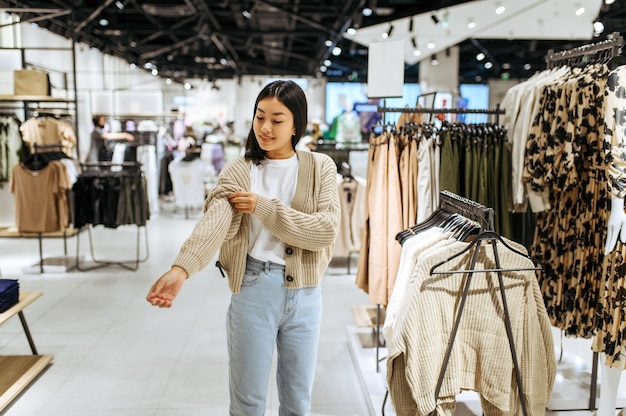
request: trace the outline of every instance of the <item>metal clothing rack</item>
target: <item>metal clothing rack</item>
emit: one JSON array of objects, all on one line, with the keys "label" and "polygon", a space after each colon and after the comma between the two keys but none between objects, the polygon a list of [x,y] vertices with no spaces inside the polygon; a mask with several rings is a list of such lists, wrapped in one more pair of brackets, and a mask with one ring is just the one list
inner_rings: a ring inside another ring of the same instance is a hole
[{"label": "metal clothing rack", "polygon": [[[503,279],[503,272],[526,270],[543,270],[540,266],[524,269],[511,269],[502,267],[495,242],[499,242],[503,244],[509,249],[531,260],[536,264],[538,263],[528,255],[513,248],[499,235],[493,231],[495,222],[495,213],[493,209],[443,189],[440,193],[440,208],[452,213],[460,215],[481,225],[481,231],[470,244],[467,248],[455,254],[431,268],[430,274],[450,274],[463,273],[467,275],[462,290],[462,294],[457,299],[458,308],[454,319],[454,323],[439,374],[434,395],[437,402],[462,316],[472,279],[474,273],[495,272],[498,277],[498,283],[504,317],[506,331],[510,349],[522,412],[524,416],[529,414],[524,398],[521,374],[518,362]],[[491,243],[496,268],[491,269],[475,269],[482,242]],[[446,271],[436,271],[437,268],[464,253],[473,250],[469,269]],[[383,404],[383,416],[386,398]],[[430,415],[436,415],[436,409]]]},{"label": "metal clothing rack", "polygon": [[439,114],[481,114],[496,115],[496,124],[499,123],[499,115],[505,114],[505,110],[501,108],[499,104],[497,104],[495,109],[476,109],[454,108],[445,109],[413,107],[396,108],[390,107],[378,107],[378,111],[384,113],[389,112],[412,113]]},{"label": "metal clothing rack", "polygon": [[549,50],[545,58],[548,70],[562,65],[581,66],[591,63],[609,59],[619,55],[624,44],[624,40],[619,32],[613,32],[607,36],[606,40],[581,46],[566,50],[555,52],[553,49]]},{"label": "metal clothing rack", "polygon": [[[382,113],[392,112],[409,113],[444,114],[492,114],[496,116],[495,124],[499,124],[499,115],[505,114],[505,110],[501,108],[498,103],[495,109],[468,109],[458,108],[442,109],[415,107],[378,107],[378,111]],[[378,373],[378,365],[381,360],[380,355],[380,347],[385,344],[380,339],[380,323],[382,316],[381,309],[381,305],[377,303],[377,319],[375,331],[376,345],[376,370]],[[440,194],[441,201],[447,200],[447,204],[458,198],[463,198],[467,206],[478,203],[466,199],[455,194],[447,195],[447,191],[442,191]],[[484,228],[493,230],[495,225],[493,217],[490,224]],[[492,215],[496,216],[491,208]],[[460,207],[457,203],[455,207]]]},{"label": "metal clothing rack", "polygon": [[[132,271],[136,271],[140,263],[147,261],[149,254],[149,250],[147,230],[147,226],[137,224],[136,245],[136,255],[134,259],[130,260],[109,260],[99,259],[95,256],[92,229],[92,224],[87,224],[87,228],[89,237],[89,245],[91,258],[94,265],[88,267],[82,266],[80,260],[80,248],[79,237],[77,237],[76,252],[76,268],[81,271],[88,271],[105,267],[114,266],[118,266]],[[122,175],[126,174],[137,175],[142,175],[141,168],[141,164],[137,162],[124,162],[120,163],[108,162],[86,162],[80,164],[84,175],[95,176]],[[144,228],[145,246],[145,253],[143,258],[141,257],[140,228]],[[115,168],[124,170],[120,171],[115,171]]]},{"label": "metal clothing rack", "polygon": [[[38,169],[43,168],[47,162],[39,160],[41,153],[53,151],[63,152],[63,145],[60,143],[54,143],[44,144],[34,143],[32,150],[31,157],[33,157]],[[37,232],[38,245],[39,249],[39,267],[40,273],[44,274],[44,268],[46,261],[43,255],[43,244],[44,232]],[[64,256],[67,256],[68,252],[67,247],[67,241],[68,233],[66,228],[62,230],[62,234],[64,249]],[[66,265],[66,271],[69,271],[74,267],[71,265]],[[80,233],[80,230],[76,230],[76,235]],[[58,257],[52,260],[54,261],[58,261]]]}]

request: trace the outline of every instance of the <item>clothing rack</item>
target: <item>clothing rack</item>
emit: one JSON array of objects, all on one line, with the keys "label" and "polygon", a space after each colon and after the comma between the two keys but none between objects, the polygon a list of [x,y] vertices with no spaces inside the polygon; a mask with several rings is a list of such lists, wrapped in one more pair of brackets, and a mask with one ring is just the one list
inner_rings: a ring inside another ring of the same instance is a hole
[{"label": "clothing rack", "polygon": [[624,44],[624,40],[619,32],[613,32],[607,36],[606,40],[577,47],[570,49],[557,52],[553,50],[549,50],[545,58],[548,70],[563,65],[579,66],[605,59],[609,59],[619,55]]},{"label": "clothing rack", "polygon": [[[547,52],[545,58],[547,69],[552,69],[563,65],[567,65],[579,67],[596,62],[607,62],[613,58],[621,54],[624,43],[624,39],[619,32],[613,32],[607,36],[606,40],[588,44],[573,48],[556,52],[552,49]],[[590,392],[587,408],[550,409],[553,410],[571,411],[576,410],[594,410],[596,401],[598,381],[597,382],[599,354],[594,351],[592,357],[592,362],[590,388]]]},{"label": "clothing rack", "polygon": [[[454,318],[454,323],[437,380],[435,392],[435,403],[439,396],[457,332],[459,327],[466,300],[468,295],[474,272],[495,272],[498,277],[498,282],[506,330],[522,412],[524,416],[529,414],[524,398],[521,374],[516,352],[509,311],[507,303],[502,273],[506,271],[518,271],[523,269],[508,269],[501,266],[495,241],[502,243],[509,249],[536,262],[529,256],[509,246],[493,229],[495,222],[495,213],[493,209],[443,189],[440,193],[440,207],[451,213],[458,214],[481,225],[481,230],[468,247],[459,253],[455,254],[431,268],[430,274],[449,274],[462,273],[467,275],[463,284],[462,293],[457,299],[458,308]],[[436,271],[437,268],[469,250],[473,250],[469,269],[446,271]],[[491,243],[496,267],[492,269],[475,269],[482,242]],[[540,266],[523,270],[542,270]],[[436,409],[430,415],[436,415]],[[384,412],[384,401],[383,403],[383,416]]]},{"label": "clothing rack", "polygon": [[481,114],[496,115],[496,124],[499,123],[499,115],[505,114],[505,110],[501,108],[499,104],[497,104],[495,109],[476,109],[454,108],[445,109],[414,107],[397,107],[399,108],[391,107],[378,107],[378,112],[385,113],[389,112],[404,113],[413,113],[436,114]]},{"label": "clothing rack", "polygon": [[[80,264],[80,247],[79,238],[77,235],[76,254],[76,268],[81,271],[87,271],[112,266],[118,266],[132,271],[136,271],[140,263],[147,261],[149,255],[149,251],[147,229],[145,225],[137,225],[135,258],[130,260],[108,260],[100,259],[95,255],[92,231],[92,224],[87,224],[89,240],[89,245],[91,258],[94,265],[87,267]],[[93,177],[93,176],[130,175],[142,175],[141,166],[140,162],[124,162],[120,163],[108,162],[85,162],[80,164],[82,173],[81,175]],[[145,247],[145,253],[143,259],[141,256],[140,229],[144,227]]]},{"label": "clothing rack", "polygon": [[[39,155],[44,152],[57,151],[62,153],[63,147],[62,143],[43,144],[35,143],[33,145],[32,155],[36,170],[45,167],[48,162],[44,160],[43,162]],[[43,256],[43,233],[38,231],[37,235],[39,246],[39,252],[40,258],[39,265],[40,273],[44,274],[44,265],[46,261]],[[67,256],[67,230],[63,229],[62,231],[62,235],[64,246],[64,256]],[[67,271],[71,270],[74,266],[71,265],[67,266]],[[77,230],[76,235],[81,231]]]}]

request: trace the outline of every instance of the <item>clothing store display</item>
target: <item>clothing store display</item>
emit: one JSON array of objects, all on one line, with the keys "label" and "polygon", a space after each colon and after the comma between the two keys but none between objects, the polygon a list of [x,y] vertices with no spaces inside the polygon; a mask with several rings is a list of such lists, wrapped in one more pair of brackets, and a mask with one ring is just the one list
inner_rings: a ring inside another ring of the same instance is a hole
[{"label": "clothing store display", "polygon": [[604,107],[608,68],[605,64],[593,64],[583,68],[575,68],[543,86],[539,97],[538,111],[533,121],[527,143],[523,179],[527,183],[530,201],[536,216],[536,225],[531,254],[545,265],[545,272],[538,275],[541,289],[552,324],[562,329],[566,335],[590,338],[596,331],[596,312],[600,287],[603,281],[604,243],[607,233],[607,221],[610,209],[609,184],[605,177],[606,168],[604,146]]},{"label": "clothing store display", "polygon": [[205,178],[207,174],[208,167],[206,162],[200,158],[194,158],[190,160],[180,159],[173,160],[168,164],[168,169],[172,183],[172,188],[175,205],[180,208],[200,208],[204,205],[205,197]]},{"label": "clothing store display", "polygon": [[356,285],[367,293],[372,304],[387,305],[396,275],[402,248],[394,240],[396,234],[403,229],[401,190],[399,168],[400,152],[404,149],[400,149],[396,135],[386,133],[370,139],[367,175],[366,198],[367,202],[365,222],[357,266]]},{"label": "clothing store display", "polygon": [[[469,243],[458,241],[421,255],[410,275],[406,293],[396,320],[387,363],[387,378],[390,395],[397,415],[427,415],[437,408],[437,415],[455,414],[456,396],[463,388],[480,392],[483,415],[514,414],[521,405],[512,371],[513,365],[510,347],[505,334],[500,299],[494,273],[479,270],[497,269],[492,248],[481,246],[474,268],[469,267],[473,251],[463,252]],[[529,258],[512,251],[499,241],[495,241],[501,270],[516,269],[520,271],[502,271],[509,314],[522,377],[522,387],[529,414],[543,414],[551,395],[556,370],[551,329],[534,272],[526,271],[534,268],[534,263]],[[444,272],[475,269],[469,293],[438,398],[435,397],[436,385],[445,350],[450,338],[454,313],[466,274]],[[525,249],[510,240],[505,242],[522,253]],[[433,276],[433,267],[442,264],[441,269],[444,274]],[[451,260],[451,253],[464,253]]]},{"label": "clothing store display", "polygon": [[15,201],[15,222],[19,232],[49,232],[63,230],[69,226],[69,217],[68,192],[71,188],[66,166],[62,162],[56,161],[42,162],[39,169],[28,168],[25,163],[17,163],[12,170],[12,178],[10,190],[14,195]]},{"label": "clothing store display", "polygon": [[[623,314],[624,306],[624,298],[623,294],[626,289],[626,277],[622,266],[626,260],[626,246],[618,237],[615,249],[607,255],[602,270],[603,285],[599,288],[599,300],[596,313],[597,321],[597,330],[593,339],[592,349],[596,352],[604,353],[606,357],[604,364],[622,370],[626,369],[626,319]],[[626,66],[620,66],[609,73],[607,81],[604,108],[604,146],[606,154],[607,170],[607,178],[611,195],[621,198],[626,197],[626,174],[625,176],[626,159],[624,151],[626,146],[626,124],[623,116],[626,109],[626,98],[621,91],[626,83]]]},{"label": "clothing store display", "polygon": [[10,182],[12,169],[14,165],[20,161],[20,155],[24,160],[30,152],[21,136],[20,129],[21,121],[13,114],[0,115],[0,183],[5,182]]},{"label": "clothing store display", "polygon": [[361,122],[359,117],[355,111],[346,111],[340,115],[337,120],[337,126],[335,140],[338,142],[360,142],[362,139],[361,126]]},{"label": "clothing store display", "polygon": [[138,166],[121,166],[123,170],[97,170],[93,167],[106,169],[119,166],[106,165],[102,164],[86,165],[72,188],[75,202],[75,229],[88,224],[95,225],[102,225],[108,228],[115,228],[121,225],[132,225],[145,226],[150,217],[149,204],[147,197],[145,180]]},{"label": "clothing store display", "polygon": [[34,144],[51,144],[62,143],[62,151],[70,157],[74,156],[73,152],[77,142],[76,134],[73,125],[67,120],[44,116],[42,117],[32,117],[21,124],[20,129],[24,141],[28,144],[32,151]]},{"label": "clothing store display", "polygon": [[338,191],[341,204],[341,220],[338,233],[333,252],[333,257],[346,257],[359,252],[361,244],[361,240],[363,232],[363,225],[365,220],[366,194],[366,179],[348,174],[338,174],[337,179]]}]

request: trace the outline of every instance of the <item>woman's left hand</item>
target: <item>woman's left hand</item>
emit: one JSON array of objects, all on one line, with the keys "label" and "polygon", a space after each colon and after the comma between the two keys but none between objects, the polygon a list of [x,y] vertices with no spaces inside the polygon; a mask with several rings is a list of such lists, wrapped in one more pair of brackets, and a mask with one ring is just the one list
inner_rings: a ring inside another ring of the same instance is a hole
[{"label": "woman's left hand", "polygon": [[256,207],[258,199],[258,195],[254,193],[250,192],[232,192],[228,197],[229,201],[235,210],[239,212],[244,213],[252,214]]}]

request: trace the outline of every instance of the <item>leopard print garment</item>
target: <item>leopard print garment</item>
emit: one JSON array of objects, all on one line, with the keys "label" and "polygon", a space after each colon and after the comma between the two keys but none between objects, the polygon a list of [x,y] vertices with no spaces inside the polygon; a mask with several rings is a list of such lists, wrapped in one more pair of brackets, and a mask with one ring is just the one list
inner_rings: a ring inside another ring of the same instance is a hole
[{"label": "leopard print garment", "polygon": [[553,325],[562,329],[567,336],[591,338],[596,329],[595,313],[600,287],[603,280],[602,269],[604,259],[603,245],[606,234],[606,223],[609,213],[609,197],[608,184],[604,177],[605,171],[602,130],[604,123],[604,92],[608,71],[607,65],[591,65],[582,70],[577,70],[551,84],[544,86],[539,111],[534,120],[526,147],[524,179],[536,191],[548,190],[551,209],[537,214],[534,239],[530,254],[540,260],[545,268],[545,272],[539,273],[538,277],[548,314]]},{"label": "leopard print garment", "polygon": [[[605,264],[603,270],[605,281],[600,291],[597,312],[597,321],[598,329],[591,346],[594,351],[606,354],[605,365],[623,370],[626,368],[626,245],[618,240],[616,246],[612,252],[605,258]],[[607,166],[607,177],[612,194],[623,199],[626,195],[626,67],[622,66],[614,70],[609,74],[605,94],[605,112],[604,147]]]}]

